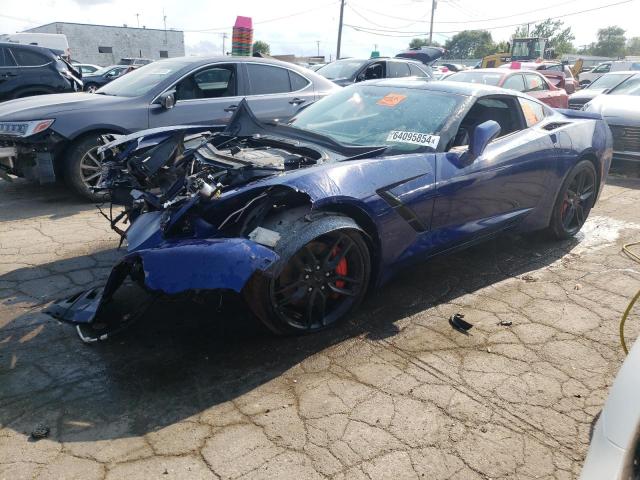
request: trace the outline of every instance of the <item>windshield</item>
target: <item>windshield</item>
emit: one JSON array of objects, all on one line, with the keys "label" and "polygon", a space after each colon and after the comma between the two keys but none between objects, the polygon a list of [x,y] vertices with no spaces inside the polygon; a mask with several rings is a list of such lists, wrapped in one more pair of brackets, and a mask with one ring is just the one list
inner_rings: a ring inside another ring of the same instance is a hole
[{"label": "windshield", "polygon": [[390,146],[394,150],[405,152],[421,150],[426,147],[432,150],[438,149],[439,134],[445,123],[455,112],[466,96],[418,89],[368,85],[356,85],[344,89],[312,105],[301,112],[291,125],[298,128],[325,135],[342,144],[365,146]]},{"label": "windshield", "polygon": [[588,89],[606,89],[614,87],[622,82],[633,75],[631,74],[617,74],[613,73],[611,74],[606,74],[598,78],[586,87]]},{"label": "windshield", "polygon": [[127,97],[133,97],[143,95],[147,93],[158,84],[177,71],[183,68],[190,63],[184,60],[170,60],[166,61],[161,61],[146,65],[118,78],[99,89],[97,92],[102,94]]},{"label": "windshield", "polygon": [[365,64],[365,60],[344,59],[328,64],[317,70],[317,73],[328,79],[350,78]]},{"label": "windshield", "polygon": [[488,85],[498,86],[504,74],[500,73],[484,72],[469,72],[465,71],[456,73],[447,77],[447,81],[455,81],[473,83],[479,83],[483,84]]},{"label": "windshield", "polygon": [[616,87],[611,90],[608,94],[613,95],[627,95],[640,96],[640,75],[634,75],[633,77],[629,78]]}]

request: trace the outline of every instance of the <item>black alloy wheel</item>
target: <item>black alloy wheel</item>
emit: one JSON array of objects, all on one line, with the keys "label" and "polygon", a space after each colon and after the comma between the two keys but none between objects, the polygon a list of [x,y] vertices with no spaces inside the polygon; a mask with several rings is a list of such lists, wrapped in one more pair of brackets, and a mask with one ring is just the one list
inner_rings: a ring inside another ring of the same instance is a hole
[{"label": "black alloy wheel", "polygon": [[256,275],[244,288],[243,295],[247,304],[260,320],[274,333],[283,335],[312,333],[335,325],[347,317],[348,313],[357,308],[366,295],[371,275],[371,258],[366,236],[353,219],[339,215],[321,214],[310,221],[303,218],[273,222],[265,226],[278,230],[282,239],[274,249],[280,258],[269,275]]},{"label": "black alloy wheel", "polygon": [[269,292],[272,309],[280,321],[297,331],[316,331],[332,325],[347,313],[362,297],[366,288],[369,274],[368,253],[365,246],[357,241],[351,233],[338,230],[315,239],[306,245],[291,257],[279,276],[271,281]]},{"label": "black alloy wheel", "polygon": [[564,183],[555,206],[551,226],[551,230],[556,237],[561,239],[571,237],[578,233],[584,224],[595,201],[597,190],[597,177],[595,168],[589,160],[583,160],[576,165],[567,178]]}]

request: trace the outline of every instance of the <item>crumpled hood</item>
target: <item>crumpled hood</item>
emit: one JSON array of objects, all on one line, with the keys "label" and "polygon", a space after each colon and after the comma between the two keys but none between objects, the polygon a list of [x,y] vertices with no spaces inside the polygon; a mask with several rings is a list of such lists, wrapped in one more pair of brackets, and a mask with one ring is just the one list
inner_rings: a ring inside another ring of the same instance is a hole
[{"label": "crumpled hood", "polygon": [[93,109],[125,102],[132,100],[125,97],[110,96],[98,94],[80,93],[65,93],[63,94],[52,94],[35,96],[12,100],[0,103],[0,121],[21,121],[54,118],[65,112],[81,109]]},{"label": "crumpled hood", "polygon": [[640,96],[626,95],[600,95],[589,102],[587,111],[600,113],[608,123],[615,124],[633,126],[640,126]]}]

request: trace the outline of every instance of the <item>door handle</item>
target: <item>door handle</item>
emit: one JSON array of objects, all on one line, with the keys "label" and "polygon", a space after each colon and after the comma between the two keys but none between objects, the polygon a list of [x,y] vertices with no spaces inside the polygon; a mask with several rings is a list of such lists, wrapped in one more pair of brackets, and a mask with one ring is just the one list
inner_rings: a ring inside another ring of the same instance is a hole
[{"label": "door handle", "polygon": [[307,100],[296,97],[290,101],[289,100],[289,104],[296,105],[298,105],[303,103]]},{"label": "door handle", "polygon": [[227,112],[235,112],[237,110],[238,106],[236,105],[229,105],[228,107],[224,108],[224,111]]}]

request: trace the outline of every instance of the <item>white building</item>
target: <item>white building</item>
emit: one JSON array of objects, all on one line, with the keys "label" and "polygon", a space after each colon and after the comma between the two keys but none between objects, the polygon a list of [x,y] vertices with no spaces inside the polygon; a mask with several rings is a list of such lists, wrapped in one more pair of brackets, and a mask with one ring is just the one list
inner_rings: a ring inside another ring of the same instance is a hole
[{"label": "white building", "polygon": [[84,63],[88,63],[106,66],[119,63],[121,58],[140,57],[154,60],[185,55],[184,40],[184,32],[175,30],[169,30],[111,26],[60,22],[55,22],[26,30],[26,32],[52,33],[65,34],[68,40],[72,59]]}]

